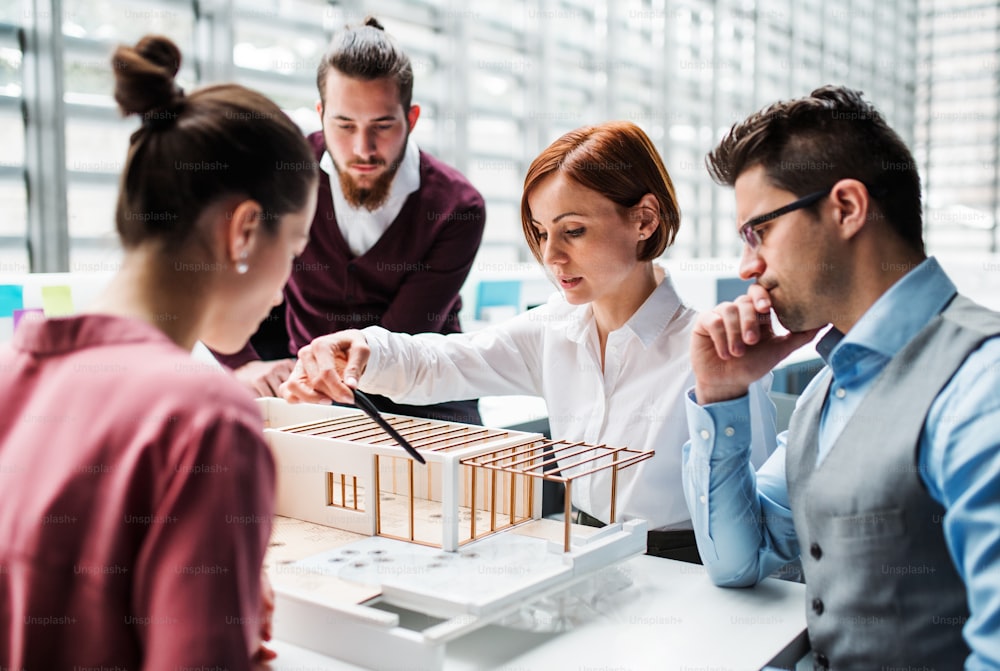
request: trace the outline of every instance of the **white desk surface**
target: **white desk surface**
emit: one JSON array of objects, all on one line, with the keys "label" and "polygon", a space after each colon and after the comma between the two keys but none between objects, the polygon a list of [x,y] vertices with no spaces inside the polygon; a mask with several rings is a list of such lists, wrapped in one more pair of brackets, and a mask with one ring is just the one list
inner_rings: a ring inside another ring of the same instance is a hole
[{"label": "white desk surface", "polygon": [[[770,579],[751,589],[723,589],[712,585],[703,567],[644,555],[621,564],[634,583],[615,597],[607,612],[598,614],[573,630],[557,633],[533,633],[490,625],[447,643],[445,669],[465,671],[495,669],[510,671],[628,671],[642,669],[723,671],[758,670],[781,653],[791,666],[806,653],[804,585]],[[278,658],[265,667],[277,671],[316,671],[360,668],[295,646],[275,641]],[[410,669],[403,659],[399,669]]]}]

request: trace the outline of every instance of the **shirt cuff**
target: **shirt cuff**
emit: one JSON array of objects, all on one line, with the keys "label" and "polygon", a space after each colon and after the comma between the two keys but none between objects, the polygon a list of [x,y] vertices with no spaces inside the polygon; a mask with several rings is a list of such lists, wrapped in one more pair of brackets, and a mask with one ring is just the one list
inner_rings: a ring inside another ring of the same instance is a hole
[{"label": "shirt cuff", "polygon": [[359,378],[357,386],[363,390],[373,386],[373,382],[378,379],[383,359],[382,352],[388,349],[388,342],[389,333],[386,329],[376,326],[372,326],[361,329],[370,347],[370,355],[364,371]]},{"label": "shirt cuff", "polygon": [[696,402],[693,387],[687,391],[686,410],[692,448],[709,453],[714,460],[745,454],[752,442],[749,402],[749,394],[734,399],[702,406]]}]

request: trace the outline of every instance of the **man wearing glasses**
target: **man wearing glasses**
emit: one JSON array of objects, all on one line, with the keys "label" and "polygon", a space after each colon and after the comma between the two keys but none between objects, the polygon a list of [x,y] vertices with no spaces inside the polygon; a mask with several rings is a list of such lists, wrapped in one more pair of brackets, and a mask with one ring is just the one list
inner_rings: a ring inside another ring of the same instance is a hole
[{"label": "man wearing glasses", "polygon": [[[859,92],[827,86],[802,99],[774,104],[736,125],[707,158],[715,180],[734,187],[743,249],[740,276],[756,280],[744,296],[700,316],[692,337],[692,363],[697,383],[687,399],[691,440],[684,448],[685,492],[702,558],[714,582],[726,586],[751,586],[787,562],[801,558],[806,583],[808,628],[816,667],[842,669],[914,668],[961,669],[1000,668],[1000,381],[1000,316],[964,298],[923,246],[919,178],[913,158],[903,142]],[[788,431],[778,436],[778,449],[756,474],[749,465],[748,386],[829,324],[833,326],[816,345],[827,365],[800,398]],[[770,310],[790,333],[778,336],[771,329]]]}]

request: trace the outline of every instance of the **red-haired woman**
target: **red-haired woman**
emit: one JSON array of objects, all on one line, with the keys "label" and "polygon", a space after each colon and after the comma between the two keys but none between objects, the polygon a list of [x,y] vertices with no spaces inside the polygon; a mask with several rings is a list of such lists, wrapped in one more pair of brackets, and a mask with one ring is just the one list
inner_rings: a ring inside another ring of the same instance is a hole
[{"label": "red-haired woman", "polygon": [[[469,334],[409,336],[374,327],[320,337],[300,352],[297,368],[282,390],[288,400],[351,402],[351,386],[409,403],[429,403],[488,395],[527,394],[543,396],[547,404],[553,438],[655,450],[656,456],[619,475],[616,518],[641,517],[649,522],[648,553],[698,562],[698,556],[681,482],[681,450],[688,437],[683,395],[694,384],[688,353],[695,312],[682,303],[667,272],[652,262],[673,242],[681,220],[672,183],[654,145],[640,128],[630,122],[611,122],[570,131],[544,150],[529,167],[521,203],[522,225],[529,247],[561,291],[545,304],[503,323]],[[573,489],[573,501],[584,523],[599,525],[610,520],[610,473],[600,472]],[[757,384],[753,392],[756,462],[760,464],[773,447],[764,443],[761,421],[773,421],[773,408]]]}]

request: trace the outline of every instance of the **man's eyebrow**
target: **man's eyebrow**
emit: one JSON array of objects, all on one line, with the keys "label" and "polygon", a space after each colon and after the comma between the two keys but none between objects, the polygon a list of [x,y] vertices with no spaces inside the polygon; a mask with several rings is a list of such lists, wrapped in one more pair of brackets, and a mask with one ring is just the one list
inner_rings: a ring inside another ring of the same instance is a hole
[{"label": "man's eyebrow", "polygon": [[[374,122],[397,121],[397,117],[392,115],[385,115],[371,120]],[[341,114],[338,114],[333,117],[336,120],[351,122],[355,122],[355,119]]]}]

